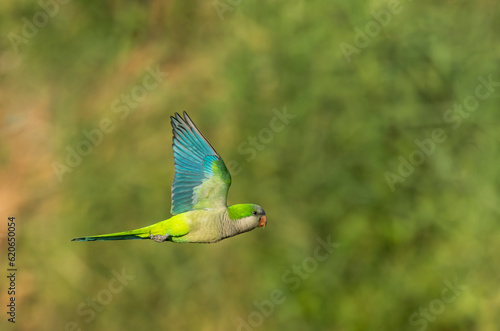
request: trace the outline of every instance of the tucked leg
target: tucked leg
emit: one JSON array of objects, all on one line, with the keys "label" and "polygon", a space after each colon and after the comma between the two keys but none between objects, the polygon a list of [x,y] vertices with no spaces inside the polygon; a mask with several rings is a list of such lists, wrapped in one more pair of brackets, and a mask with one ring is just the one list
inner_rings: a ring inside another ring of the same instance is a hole
[{"label": "tucked leg", "polygon": [[165,235],[153,235],[152,236],[151,231],[149,231],[149,238],[155,241],[156,242],[162,242],[166,241],[169,236],[167,232]]}]

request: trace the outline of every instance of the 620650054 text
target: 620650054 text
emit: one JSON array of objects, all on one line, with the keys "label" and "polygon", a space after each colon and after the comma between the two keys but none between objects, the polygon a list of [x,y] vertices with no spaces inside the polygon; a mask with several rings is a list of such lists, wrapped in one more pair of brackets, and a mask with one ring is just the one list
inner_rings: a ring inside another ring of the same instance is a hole
[{"label": "620650054 text", "polygon": [[7,293],[9,297],[7,308],[8,321],[15,324],[16,312],[16,296],[15,298],[16,290],[16,275],[17,271],[16,262],[16,226],[15,217],[8,217],[8,234],[7,238],[8,247],[7,252],[8,250],[7,257],[8,261],[7,276],[8,282]]}]

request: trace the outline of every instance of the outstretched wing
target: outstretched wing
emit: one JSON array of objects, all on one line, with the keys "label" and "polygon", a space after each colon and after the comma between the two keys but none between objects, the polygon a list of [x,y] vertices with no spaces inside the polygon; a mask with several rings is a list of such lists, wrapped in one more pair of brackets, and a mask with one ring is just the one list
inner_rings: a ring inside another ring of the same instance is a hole
[{"label": "outstretched wing", "polygon": [[171,212],[173,216],[191,210],[210,209],[215,207],[226,206],[227,202],[227,193],[231,183],[231,176],[222,159],[194,124],[185,111],[182,118],[177,112],[171,119],[171,124],[173,128],[173,148],[175,168],[175,173],[172,188],[172,201]]}]

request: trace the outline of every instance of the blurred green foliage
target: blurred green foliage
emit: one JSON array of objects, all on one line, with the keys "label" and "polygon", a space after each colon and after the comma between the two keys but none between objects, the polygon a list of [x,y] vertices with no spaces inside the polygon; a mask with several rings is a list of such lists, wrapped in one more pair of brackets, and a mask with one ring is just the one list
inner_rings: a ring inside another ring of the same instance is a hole
[{"label": "blurred green foliage", "polygon": [[[16,117],[29,146],[44,146],[33,151],[22,145],[2,148],[2,165],[22,157],[33,158],[26,167],[36,169],[19,178],[21,206],[12,212],[18,217],[19,281],[18,330],[60,330],[77,325],[83,330],[441,330],[498,330],[500,302],[498,289],[500,244],[498,192],[499,188],[499,85],[467,115],[455,129],[444,114],[476,91],[480,76],[499,82],[500,25],[497,1],[402,1],[383,27],[374,17],[388,10],[389,2],[292,2],[218,1],[155,1],[72,1],[58,5],[58,11],[33,36],[14,46],[11,38],[43,8],[37,2],[7,1],[0,4],[2,116],[3,138],[8,137],[9,120]],[[77,243],[68,241],[73,237],[134,229],[168,218],[173,167],[169,116],[186,110],[233,171],[233,184],[229,192],[229,203],[257,203],[266,209],[269,226],[211,245],[158,244],[151,241]],[[52,167],[53,162],[65,163],[69,148],[76,149],[86,138],[82,131],[94,131],[106,117],[113,123],[113,130],[59,181]],[[430,139],[435,128],[443,129],[447,138],[391,190],[385,173],[397,174],[402,160],[418,149],[415,140]],[[141,84],[150,67],[169,75],[125,113],[113,111],[126,103],[120,98]],[[314,258],[319,238],[341,244],[324,262]],[[466,286],[452,302],[442,302],[446,281]],[[114,271],[134,277],[118,292],[109,292]],[[269,137],[276,113],[285,111],[295,117]],[[271,301],[276,290],[283,295],[268,315],[256,308]],[[345,57],[340,44],[355,46],[359,51]],[[310,268],[299,277],[293,266]],[[91,308],[91,297],[105,302]]]}]

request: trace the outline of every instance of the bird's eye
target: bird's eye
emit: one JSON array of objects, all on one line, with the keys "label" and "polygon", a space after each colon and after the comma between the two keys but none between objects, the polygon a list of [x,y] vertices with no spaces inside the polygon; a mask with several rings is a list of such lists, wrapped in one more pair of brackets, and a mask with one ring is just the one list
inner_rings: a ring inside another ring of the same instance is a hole
[{"label": "bird's eye", "polygon": [[253,211],[252,214],[255,216],[258,214],[257,211]]}]

